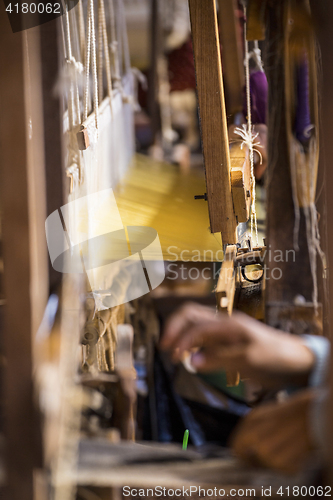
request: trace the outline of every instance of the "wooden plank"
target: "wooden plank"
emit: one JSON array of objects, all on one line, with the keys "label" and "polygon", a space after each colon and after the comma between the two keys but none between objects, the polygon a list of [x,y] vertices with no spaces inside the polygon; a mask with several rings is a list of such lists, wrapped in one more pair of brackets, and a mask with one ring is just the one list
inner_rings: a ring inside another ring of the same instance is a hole
[{"label": "wooden plank", "polygon": [[243,107],[243,90],[245,83],[243,61],[243,53],[241,39],[241,32],[239,20],[236,16],[237,4],[236,0],[219,0],[218,3],[219,11],[218,11],[220,30],[220,36],[222,48],[223,76],[225,87],[226,100],[228,115],[237,113],[242,111]]},{"label": "wooden plank", "polygon": [[[218,310],[222,312],[225,312],[230,315],[232,314],[234,299],[235,296],[236,280],[235,261],[237,252],[237,245],[228,245],[225,251],[224,258],[218,280],[215,293]],[[227,386],[233,386],[238,385],[240,380],[239,372],[229,371],[226,373],[227,379]]]},{"label": "wooden plank", "polygon": [[230,315],[232,313],[235,289],[235,269],[234,269],[237,250],[236,245],[230,245],[226,247],[223,261],[216,288],[215,294],[217,302],[217,306],[220,311],[226,312]]},{"label": "wooden plank", "polygon": [[247,148],[241,148],[240,144],[232,144],[230,150],[231,174],[231,179],[232,195],[235,215],[238,223],[247,221],[250,215],[251,195],[251,190],[250,167],[249,156]]},{"label": "wooden plank", "polygon": [[201,129],[206,177],[207,195],[210,220],[210,228],[212,233],[221,232],[223,244],[231,244],[236,242],[236,219],[234,213],[231,193],[229,148],[221,62],[220,48],[215,0],[189,0],[190,13],[198,95]]},{"label": "wooden plank", "polygon": [[[128,485],[134,488],[153,488],[158,485],[168,488],[188,488],[192,485],[199,485],[203,488],[209,488],[220,487],[225,489],[225,494],[229,495],[231,489],[238,485],[242,488],[256,488],[256,496],[260,497],[261,486],[272,488],[272,498],[279,498],[276,493],[279,487],[292,487],[296,482],[295,478],[278,473],[274,473],[269,469],[258,468],[256,472],[239,461],[228,458],[219,458],[199,460],[192,462],[179,461],[169,462],[158,462],[142,464],[136,464],[114,467],[98,467],[90,468],[86,466],[79,467],[75,474],[75,479],[78,485],[91,485],[108,487],[112,486],[121,487]],[[306,484],[304,476],[300,481],[297,477],[297,484]]]},{"label": "wooden plank", "polygon": [[27,30],[23,33],[24,55],[24,80],[25,106],[27,133],[27,149],[28,193],[29,213],[30,259],[31,278],[30,285],[32,320],[31,326],[33,339],[41,323],[49,295],[48,266],[49,259],[45,233],[46,203],[45,161],[44,150],[44,128],[42,90],[42,77],[40,35],[39,27]]}]

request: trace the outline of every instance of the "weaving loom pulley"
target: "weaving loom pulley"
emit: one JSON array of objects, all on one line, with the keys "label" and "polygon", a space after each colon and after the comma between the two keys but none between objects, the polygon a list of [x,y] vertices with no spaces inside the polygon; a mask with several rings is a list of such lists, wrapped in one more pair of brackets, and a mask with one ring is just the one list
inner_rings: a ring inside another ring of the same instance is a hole
[{"label": "weaving loom pulley", "polygon": [[[246,274],[246,267],[248,266],[241,266],[241,274],[243,278],[247,281],[251,283],[259,283],[263,280],[264,276],[264,271],[262,267],[259,271],[260,272],[261,270],[262,274],[257,278],[253,278],[255,279],[249,278]],[[254,270],[250,271],[253,272],[253,271]],[[259,265],[261,264],[256,264]],[[256,271],[257,273],[257,270]]]}]

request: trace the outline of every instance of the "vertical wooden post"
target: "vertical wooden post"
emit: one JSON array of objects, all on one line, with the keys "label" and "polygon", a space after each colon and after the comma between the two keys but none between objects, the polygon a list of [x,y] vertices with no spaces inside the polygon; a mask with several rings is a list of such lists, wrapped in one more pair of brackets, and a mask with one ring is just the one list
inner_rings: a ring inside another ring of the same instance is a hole
[{"label": "vertical wooden post", "polygon": [[151,123],[153,142],[154,143],[161,128],[160,123],[160,114],[158,98],[158,75],[157,71],[158,59],[161,49],[161,38],[160,15],[159,0],[150,0],[150,45],[150,58],[149,81],[148,106]]},{"label": "vertical wooden post", "polygon": [[189,0],[190,13],[198,95],[201,131],[205,166],[207,193],[211,233],[221,232],[223,245],[236,243],[236,219],[234,214],[231,191],[229,147],[221,63],[217,16],[215,0]]},{"label": "vertical wooden post", "polygon": [[[326,209],[326,216],[324,221],[323,228],[327,230],[327,248],[329,268],[328,280],[329,284],[328,324],[329,326],[327,334],[332,340],[333,282],[333,233],[331,227],[331,222],[333,215],[333,171],[332,167],[333,149],[332,133],[331,133],[333,122],[333,97],[332,93],[333,81],[333,72],[332,57],[333,43],[332,34],[333,4],[324,0],[311,0],[311,7],[321,54],[321,68],[322,72],[319,89],[321,100],[320,115],[321,127],[320,132],[321,142],[320,147],[319,168],[325,171],[325,182],[324,182]],[[331,360],[330,397],[330,406],[327,420],[328,424],[327,435],[327,447],[329,463],[329,476],[325,484],[333,485],[333,364]]]},{"label": "vertical wooden post", "polygon": [[[46,208],[47,216],[61,207],[64,203],[64,197],[65,171],[64,166],[62,144],[62,117],[64,112],[60,95],[55,94],[55,86],[59,75],[60,67],[59,57],[60,57],[58,28],[60,28],[59,19],[56,19],[40,26],[41,67],[42,77],[43,113],[45,126],[44,129],[44,146],[46,186]],[[49,259],[49,282],[51,291],[55,291],[60,285],[62,278],[62,274],[54,270]]]},{"label": "vertical wooden post", "polygon": [[1,4],[1,18],[0,41],[2,47],[8,47],[0,54],[0,64],[3,69],[0,94],[0,110],[2,118],[0,122],[2,185],[1,195],[3,214],[3,242],[5,271],[4,276],[4,286],[6,300],[4,326],[4,351],[7,362],[4,376],[5,428],[7,482],[7,497],[16,500],[24,498],[33,500],[33,484],[34,446],[32,390],[31,314],[29,285],[30,277],[29,225],[26,160],[27,162],[26,126],[24,110],[24,99],[23,50],[22,33],[12,34],[4,9]]},{"label": "vertical wooden post", "polygon": [[[276,322],[279,306],[284,303],[293,307],[294,300],[297,295],[303,295],[307,302],[312,302],[313,283],[311,273],[305,226],[305,219],[302,208],[299,235],[299,251],[294,251],[293,238],[295,215],[292,193],[289,147],[286,126],[286,106],[284,64],[284,46],[285,14],[286,0],[269,5],[268,10],[267,29],[266,40],[268,57],[265,66],[269,86],[268,107],[268,150],[267,187],[267,244],[268,250],[266,264],[269,269],[266,290],[266,321],[273,326],[284,328],[285,326]],[[280,269],[277,280],[270,273],[275,266]],[[278,255],[282,256],[278,261],[273,260]]]},{"label": "vertical wooden post", "polygon": [[43,140],[40,99],[40,69],[38,65],[39,49],[38,28],[13,34],[5,10],[5,5],[0,5],[0,65],[1,69],[0,88],[0,133],[1,203],[3,214],[4,289],[5,295],[3,341],[6,363],[4,374],[6,469],[6,498],[13,500],[33,500],[33,470],[40,462],[36,425],[37,420],[33,402],[33,390],[32,375],[33,369],[32,342],[45,307],[48,289],[45,232],[45,189],[43,173],[44,166],[42,149],[39,147]]},{"label": "vertical wooden post", "polygon": [[[228,315],[232,315],[234,301],[236,282],[235,260],[237,252],[237,248],[236,245],[228,245],[225,250],[224,258],[220,272],[215,292],[217,304],[217,309],[222,312],[226,312]],[[239,373],[234,371],[226,371],[227,382],[227,386],[231,387],[239,385],[240,378]]]}]

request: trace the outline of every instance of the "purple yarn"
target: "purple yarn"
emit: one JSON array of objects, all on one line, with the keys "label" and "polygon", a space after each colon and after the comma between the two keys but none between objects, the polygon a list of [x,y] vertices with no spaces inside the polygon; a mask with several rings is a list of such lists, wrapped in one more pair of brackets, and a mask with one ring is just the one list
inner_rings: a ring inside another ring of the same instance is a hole
[{"label": "purple yarn", "polygon": [[302,60],[299,64],[296,70],[297,86],[297,95],[296,112],[294,129],[296,137],[302,144],[306,144],[309,139],[309,129],[311,125],[309,98],[309,66],[307,57],[305,53]]},{"label": "purple yarn", "polygon": [[[266,76],[263,71],[258,71],[251,73],[250,78],[251,111],[252,121],[253,124],[266,124],[267,107],[268,93],[268,85]],[[245,95],[244,107],[243,112],[246,118],[247,115],[246,100],[246,96]]]}]

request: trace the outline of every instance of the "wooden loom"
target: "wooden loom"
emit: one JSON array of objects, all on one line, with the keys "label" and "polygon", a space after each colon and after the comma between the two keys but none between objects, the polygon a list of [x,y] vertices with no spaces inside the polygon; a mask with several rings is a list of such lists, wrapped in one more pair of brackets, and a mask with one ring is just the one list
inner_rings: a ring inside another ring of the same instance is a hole
[{"label": "wooden loom", "polygon": [[[89,213],[101,212],[100,197],[95,193],[116,186],[126,173],[134,153],[133,117],[135,102],[133,91],[133,76],[130,66],[123,4],[122,0],[112,0],[106,5],[109,9],[109,24],[106,23],[104,0],[98,1],[98,22],[95,22],[94,1],[88,0],[85,27],[82,0],[63,18],[63,29],[65,34],[64,61],[73,63],[68,92],[67,108],[64,118],[64,130],[68,145],[67,174],[70,179],[70,192],[68,200],[75,203],[87,195],[87,204],[82,213],[78,211],[69,212],[68,227],[79,227],[90,237],[95,233],[94,225],[90,223]],[[82,348],[81,370],[78,378],[77,369],[72,361],[75,356],[71,350],[75,342],[67,337],[67,349],[63,348],[60,355],[65,371],[62,395],[63,405],[59,416],[60,438],[57,452],[58,460],[51,468],[55,499],[71,498],[76,487],[75,478],[66,479],[67,470],[73,472],[76,466],[76,451],[79,441],[80,414],[84,409],[83,395],[87,390],[97,388],[102,384],[113,396],[114,409],[113,414],[115,431],[112,439],[134,440],[135,394],[133,390],[134,381],[132,361],[127,359],[131,352],[133,337],[126,330],[123,336],[119,330],[127,320],[124,304],[97,312],[87,298],[84,305],[77,304],[78,314],[75,321],[85,323],[82,331],[76,333],[76,339]],[[62,306],[65,310],[63,314],[64,328],[62,343],[66,343],[66,334],[70,329],[70,317],[65,313],[72,300],[71,295],[72,280],[70,276],[65,282]],[[130,285],[130,277],[128,273],[122,276],[114,275],[113,284],[123,295]],[[99,230],[112,231],[113,221],[109,214],[105,214],[104,220],[100,222]],[[74,294],[89,294],[90,286],[81,279]],[[84,64],[85,77],[82,90],[79,84],[80,75],[78,70],[80,62]],[[90,31],[90,48],[87,45],[89,38],[83,39],[84,30]],[[75,231],[70,235],[74,242]],[[93,85],[89,82],[91,72]],[[114,366],[118,354],[119,362]],[[97,24],[98,28],[96,35],[94,31]],[[120,360],[120,350],[124,356]],[[98,51],[95,45],[98,39]]]},{"label": "wooden loom", "polygon": [[[20,316],[24,314],[27,319],[31,314],[38,323],[41,319],[46,292],[42,290],[42,301],[37,293],[46,260],[43,256],[46,251],[42,244],[37,247],[42,251],[37,262],[31,262],[29,252],[21,253],[16,252],[24,243],[31,248],[32,228],[38,227],[40,241],[43,230],[45,209],[42,195],[38,200],[39,210],[30,209],[36,202],[35,189],[42,194],[40,163],[31,164],[31,157],[27,158],[31,145],[22,119],[22,108],[28,114],[24,100],[25,85],[27,81],[27,67],[20,66],[27,56],[23,48],[23,37],[19,35],[13,40],[8,32],[6,18],[2,17],[1,41],[10,46],[11,51],[3,51],[1,55],[2,66],[8,69],[7,76],[15,81],[15,87],[5,86],[6,78],[1,84],[1,106],[3,119],[1,127],[1,157],[4,167],[3,209],[6,215],[4,230],[6,273],[6,309],[5,342],[8,359],[5,383],[9,419],[6,434],[9,444],[9,499],[32,499],[32,480],[36,443],[34,436],[31,375],[32,371],[31,338],[36,328],[27,321],[23,323]],[[271,207],[270,242],[281,249],[281,234],[286,227],[291,235],[293,210],[290,200],[288,161],[287,153],[282,149],[278,154],[278,163],[284,167],[280,173],[281,179],[271,187],[271,198],[276,205]],[[324,155],[328,165],[332,154],[332,143],[329,132],[333,113],[331,96],[332,76],[330,61],[331,55],[331,28],[326,10],[333,8],[318,0],[318,9],[323,28],[320,33],[325,65],[324,98],[328,105],[324,107],[325,147]],[[153,469],[141,466],[132,481],[146,481],[150,486],[161,477],[165,485],[183,484],[185,476],[189,486],[195,480],[200,482],[207,477],[209,465],[200,463],[198,472],[193,470],[192,464],[181,466],[177,464],[159,471],[157,465]],[[286,271],[286,277],[283,285],[274,290],[268,282],[272,299],[281,302],[283,298],[283,286],[287,287],[288,300],[292,302],[296,293],[306,291],[308,300],[311,301],[311,283],[305,245],[297,265],[302,271],[295,274],[290,266]],[[233,464],[226,465],[221,476],[222,462],[218,461],[211,470],[210,485],[215,487],[217,475],[225,486],[231,478],[244,484],[244,476],[250,483],[253,476],[259,477],[251,470],[238,468],[233,476]],[[87,476],[87,470],[79,470],[77,479],[84,485],[89,481],[105,485],[119,485],[120,481],[128,478],[128,469],[114,469],[111,478],[108,469],[95,477]],[[269,39],[274,45],[277,34],[283,31],[283,13],[271,5],[269,12]],[[28,35],[30,57],[36,57],[39,38],[38,30],[31,30]],[[272,82],[277,77],[279,83],[283,82],[281,65],[269,77]],[[282,204],[288,208],[284,220],[279,220],[280,213],[275,209]],[[328,196],[330,215],[332,212],[331,182],[325,186]],[[20,194],[16,212],[12,211],[12,200]],[[272,485],[272,477],[268,474],[261,484]],[[79,290],[69,290],[71,297],[79,297]],[[27,453],[17,455],[16,450],[24,446]],[[19,138],[26,147],[21,149],[16,147]],[[38,71],[34,76],[34,82],[41,84]],[[77,334],[76,330],[71,330],[71,324],[67,324],[68,332]],[[16,334],[18,330],[21,335],[19,347]],[[51,93],[52,85],[42,89]],[[50,188],[48,196],[55,184],[49,180]],[[33,282],[33,301],[31,301],[31,282]],[[285,484],[279,478],[275,478],[278,485]],[[285,144],[283,135],[279,140],[279,144]],[[60,204],[57,200],[53,209],[57,209]],[[49,159],[51,149],[45,148]],[[34,217],[41,219],[34,225]],[[12,58],[12,53],[19,54],[17,58]],[[278,98],[275,92],[270,99]],[[56,29],[52,33],[56,41]],[[277,140],[271,133],[271,141]],[[34,179],[28,178],[32,171]],[[26,220],[23,233],[21,227]],[[20,273],[16,272],[20,262]],[[9,121],[14,115],[16,121]],[[277,325],[270,318],[270,324]],[[61,190],[57,190],[59,199]],[[52,112],[56,115],[59,109]],[[46,129],[47,134],[52,133]],[[28,406],[23,404],[28,401]]]},{"label": "wooden loom", "polygon": [[[207,190],[206,197],[208,204],[211,233],[220,232],[224,249],[224,258],[216,290],[217,305],[219,310],[232,314],[236,287],[238,291],[246,281],[241,277],[239,261],[246,249],[239,250],[237,231],[237,224],[249,221],[251,200],[250,162],[247,147],[242,148],[240,143],[232,144],[229,151],[228,131],[222,73],[219,35],[216,2],[212,0],[204,3],[199,0],[189,0],[193,44],[194,52],[201,131]],[[227,83],[231,98],[230,108],[234,114],[242,109],[242,88],[244,80],[241,59],[241,51],[238,43],[239,37],[233,2],[219,2],[219,9],[221,26],[227,70],[230,68]],[[238,378],[229,374],[228,383],[233,385],[238,383]],[[233,59],[227,54],[232,49]],[[250,311],[254,316],[258,316],[255,310]],[[255,250],[260,253],[262,249]],[[252,260],[252,265],[257,262]],[[258,315],[262,320],[262,314]],[[259,265],[261,260],[257,259]]]},{"label": "wooden loom", "polygon": [[[322,306],[316,303],[316,256],[309,257],[311,242],[307,234],[309,223],[309,210],[315,211],[314,202],[318,156],[309,161],[307,175],[308,188],[301,188],[302,178],[298,167],[293,167],[290,152],[294,140],[291,118],[295,104],[292,87],[293,70],[290,66],[294,60],[293,44],[305,44],[309,51],[310,77],[310,104],[311,118],[318,138],[318,126],[315,54],[311,21],[307,2],[290,0],[281,3],[280,7],[272,7],[264,0],[248,1],[247,40],[263,39],[265,35],[265,23],[269,25],[267,42],[272,59],[267,61],[269,89],[269,140],[267,242],[267,247],[239,249],[236,227],[239,222],[247,221],[249,217],[250,193],[250,164],[245,151],[234,145],[229,148],[217,18],[216,1],[210,0],[204,3],[199,0],[189,0],[197,82],[197,88],[207,191],[205,198],[208,203],[211,232],[221,232],[225,253],[216,290],[217,308],[230,314],[234,308],[243,310],[260,320],[266,319],[267,323],[286,331],[301,333],[311,332],[322,335]],[[224,32],[224,40],[232,45],[235,58],[232,70],[227,76],[229,89],[231,77],[235,88],[241,90],[241,78],[236,70],[240,58],[231,2],[219,2],[221,28]],[[299,248],[292,263],[285,258],[281,265],[282,278],[276,281],[269,275],[270,258],[267,253],[277,251],[285,256],[294,246],[293,232],[298,209],[295,200],[303,195],[300,211]],[[285,23],[288,15],[301,20],[289,34]],[[256,273],[255,279],[246,279],[246,269],[252,264],[263,270]],[[232,112],[237,111],[241,104],[232,92]],[[237,377],[229,375],[230,386],[237,382]],[[297,195],[291,178],[296,175]],[[278,125],[281,119],[286,121],[286,129]],[[303,300],[302,304],[298,303],[298,296]],[[275,106],[275,102],[281,103],[281,107]],[[293,175],[293,168],[297,168],[297,173]],[[308,191],[313,193],[310,201]],[[226,64],[231,65],[226,55]],[[284,78],[284,74],[289,75],[289,80]],[[313,217],[312,224],[317,225]],[[227,3],[232,12],[228,11]]]}]

